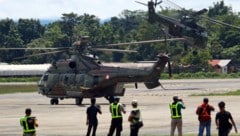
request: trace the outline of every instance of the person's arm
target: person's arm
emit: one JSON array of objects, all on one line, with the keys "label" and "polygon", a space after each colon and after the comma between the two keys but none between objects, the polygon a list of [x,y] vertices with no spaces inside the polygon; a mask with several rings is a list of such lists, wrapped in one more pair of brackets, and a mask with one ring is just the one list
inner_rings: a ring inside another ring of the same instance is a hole
[{"label": "person's arm", "polygon": [[132,112],[131,112],[128,118],[128,121],[131,122],[132,122],[133,118]]},{"label": "person's arm", "polygon": [[180,104],[182,109],[186,109],[186,108],[183,101],[180,101],[179,104]]},{"label": "person's arm", "polygon": [[121,111],[125,114],[126,112],[124,107],[121,103],[120,106]]},{"label": "person's arm", "polygon": [[216,114],[215,121],[215,122],[217,129],[219,129],[219,125],[218,114]]},{"label": "person's arm", "polygon": [[236,133],[238,133],[238,131],[235,123],[233,119],[234,118],[230,118],[230,120],[232,124],[234,127]]},{"label": "person's arm", "polygon": [[215,111],[215,110],[213,106],[210,106],[211,111]]},{"label": "person's arm", "polygon": [[39,126],[37,118],[35,116],[34,120],[34,124],[36,128],[37,127]]},{"label": "person's arm", "polygon": [[201,108],[197,107],[196,112],[197,115],[199,115],[199,109]]},{"label": "person's arm", "polygon": [[21,117],[20,121],[20,125],[23,126],[22,119]]},{"label": "person's arm", "polygon": [[101,107],[100,105],[95,106],[98,108],[98,113],[101,114],[102,114]]},{"label": "person's arm", "polygon": [[112,113],[111,109],[111,105],[110,103],[109,109],[110,113]]},{"label": "person's arm", "polygon": [[86,119],[86,125],[90,124],[89,123],[89,109],[87,109],[87,113],[85,114],[87,114]]},{"label": "person's arm", "polygon": [[123,105],[121,105],[121,109],[124,114],[126,114],[126,111]]}]

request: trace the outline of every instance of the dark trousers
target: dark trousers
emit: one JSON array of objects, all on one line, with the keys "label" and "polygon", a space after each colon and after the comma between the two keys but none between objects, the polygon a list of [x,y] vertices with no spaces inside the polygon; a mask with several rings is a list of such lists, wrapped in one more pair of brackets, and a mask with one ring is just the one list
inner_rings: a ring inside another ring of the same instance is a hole
[{"label": "dark trousers", "polygon": [[34,132],[30,132],[26,133],[23,133],[23,136],[36,136],[36,133]]},{"label": "dark trousers", "polygon": [[228,136],[231,130],[232,129],[219,129],[218,134],[218,136]]},{"label": "dark trousers", "polygon": [[139,128],[137,125],[130,125],[130,136],[138,136]]},{"label": "dark trousers", "polygon": [[93,127],[92,136],[96,136],[96,132],[98,124],[96,123],[91,123],[88,125],[88,129],[87,134],[86,136],[90,136],[91,130]]},{"label": "dark trousers", "polygon": [[111,125],[109,131],[108,136],[112,136],[116,128],[116,136],[121,136],[122,126],[122,118],[114,118],[113,120],[112,118]]}]

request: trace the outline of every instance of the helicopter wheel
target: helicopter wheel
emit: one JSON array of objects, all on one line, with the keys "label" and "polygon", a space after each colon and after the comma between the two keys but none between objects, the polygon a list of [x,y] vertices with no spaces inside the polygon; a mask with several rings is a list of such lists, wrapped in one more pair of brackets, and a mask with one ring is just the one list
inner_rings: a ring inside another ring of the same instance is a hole
[{"label": "helicopter wheel", "polygon": [[76,105],[81,105],[83,100],[83,97],[78,97],[80,98],[76,98],[75,101]]},{"label": "helicopter wheel", "polygon": [[50,101],[51,105],[55,105],[53,104],[58,105],[59,104],[59,100],[56,98],[52,98]]}]

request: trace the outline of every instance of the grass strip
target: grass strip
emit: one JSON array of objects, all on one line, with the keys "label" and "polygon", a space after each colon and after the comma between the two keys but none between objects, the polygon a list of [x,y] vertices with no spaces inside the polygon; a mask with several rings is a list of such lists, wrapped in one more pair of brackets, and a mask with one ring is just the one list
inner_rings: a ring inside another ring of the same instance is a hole
[{"label": "grass strip", "polygon": [[17,93],[21,92],[22,93],[29,92],[33,92],[37,91],[37,85],[0,85],[0,94],[6,94],[13,93]]},{"label": "grass strip", "polygon": [[189,96],[240,96],[240,90],[234,90],[236,91],[232,91],[220,93],[208,93],[196,94],[192,94]]}]

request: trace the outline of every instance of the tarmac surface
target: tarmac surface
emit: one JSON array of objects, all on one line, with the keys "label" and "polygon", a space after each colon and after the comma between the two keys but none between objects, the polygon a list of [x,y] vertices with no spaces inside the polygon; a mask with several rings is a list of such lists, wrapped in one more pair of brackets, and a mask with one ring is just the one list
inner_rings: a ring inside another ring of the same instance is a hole
[{"label": "tarmac surface", "polygon": [[[140,129],[139,136],[158,136],[169,135],[170,129],[170,114],[169,105],[172,101],[172,97],[176,95],[183,99],[186,106],[186,109],[182,111],[183,117],[183,134],[197,134],[198,130],[198,121],[195,113],[197,106],[201,103],[204,96],[190,96],[193,94],[207,94],[211,93],[232,91],[240,89],[240,79],[206,79],[202,80],[162,80],[161,82],[166,89],[165,90],[160,87],[150,90],[146,89],[143,84],[139,84],[139,88],[135,89],[132,85],[126,85],[127,89],[124,97],[121,98],[121,103],[126,104],[126,109],[127,113],[123,115],[123,130],[122,132],[123,136],[129,136],[129,123],[127,120],[129,114],[131,110],[131,101],[134,99],[138,100],[144,123],[144,127]],[[83,99],[83,105],[79,106],[75,105],[75,99],[66,99],[62,101],[59,101],[59,105],[50,105],[50,99],[37,93],[17,93],[15,94],[8,94],[0,95],[0,136],[18,136],[22,134],[22,128],[20,127],[19,120],[24,114],[25,108],[32,108],[32,115],[37,117],[39,124],[37,131],[37,136],[82,136],[86,135],[87,128],[86,123],[86,110],[90,103],[89,99]],[[236,123],[238,128],[240,128],[240,117],[238,105],[240,96],[207,96],[210,101],[209,103],[215,107],[215,112],[212,113],[212,133],[217,133],[216,126],[214,120],[216,112],[219,110],[217,106],[218,102],[225,101],[226,105],[226,110],[230,111]],[[98,115],[99,123],[97,131],[97,136],[106,136],[108,132],[111,120],[111,116],[109,112],[109,103],[103,98],[97,98],[97,104],[101,105],[102,115]]]}]

